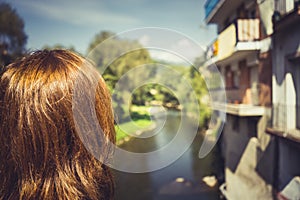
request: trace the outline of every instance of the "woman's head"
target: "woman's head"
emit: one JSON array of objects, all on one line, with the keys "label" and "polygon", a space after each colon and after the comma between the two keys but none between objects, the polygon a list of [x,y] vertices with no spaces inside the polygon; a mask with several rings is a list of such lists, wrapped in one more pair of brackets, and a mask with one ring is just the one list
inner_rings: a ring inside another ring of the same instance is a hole
[{"label": "woman's head", "polygon": [[[110,146],[106,141],[114,142],[115,138],[110,96],[102,79],[97,80],[94,96],[93,103],[86,105],[93,105],[96,117],[103,131],[104,135],[98,135],[99,138],[104,138],[103,142],[98,143],[97,147],[101,147],[102,157],[96,158],[91,154],[82,141],[82,134],[78,129],[78,124],[74,118],[74,104],[79,102],[74,100],[74,93],[85,96],[86,90],[93,88],[94,76],[89,76],[95,73],[85,59],[69,51],[63,50],[48,50],[35,52],[4,68],[0,80],[0,181],[0,198],[5,199],[110,199],[113,192],[113,183],[111,175],[104,163],[110,154]],[[81,130],[91,126],[88,118],[81,111],[76,113],[82,121],[80,122]],[[98,133],[87,133],[94,134],[96,139]],[[91,131],[90,127],[85,130]]]}]

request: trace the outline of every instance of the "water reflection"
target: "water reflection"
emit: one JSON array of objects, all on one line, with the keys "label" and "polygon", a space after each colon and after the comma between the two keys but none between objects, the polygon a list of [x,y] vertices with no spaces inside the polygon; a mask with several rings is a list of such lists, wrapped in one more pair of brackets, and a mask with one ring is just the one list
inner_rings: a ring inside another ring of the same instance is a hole
[{"label": "water reflection", "polygon": [[[218,156],[217,148],[204,159],[199,159],[198,156],[200,146],[203,140],[201,134],[197,134],[193,143],[189,149],[175,162],[171,165],[160,170],[154,172],[137,174],[115,171],[116,187],[116,200],[124,200],[128,199],[133,200],[138,199],[148,200],[171,199],[173,200],[180,199],[190,200],[195,199],[219,199],[219,194],[217,189],[217,185],[210,187],[202,181],[203,176],[218,175],[221,165]],[[173,112],[168,112],[167,119],[162,129],[152,137],[148,138],[134,138],[120,147],[126,150],[134,152],[150,152],[161,148],[170,142],[175,136],[179,128],[181,117],[178,112],[172,111]],[[160,118],[156,117],[157,123],[159,123]],[[133,163],[123,163],[126,164],[135,164]]]}]

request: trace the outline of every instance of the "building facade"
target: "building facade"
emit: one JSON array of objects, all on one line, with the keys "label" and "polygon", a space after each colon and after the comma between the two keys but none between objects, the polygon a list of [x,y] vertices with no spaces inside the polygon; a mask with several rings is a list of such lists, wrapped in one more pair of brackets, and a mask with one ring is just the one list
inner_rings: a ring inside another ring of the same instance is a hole
[{"label": "building facade", "polygon": [[276,178],[274,182],[274,187],[282,199],[300,199],[300,113],[300,1],[278,0],[275,3],[275,11],[273,19],[274,29],[272,48],[273,54],[272,86],[272,97],[273,101],[272,110],[272,124],[267,128],[267,132],[275,138],[276,142]]},{"label": "building facade", "polygon": [[[218,28],[218,35],[215,41],[208,47],[205,67],[217,66],[223,79],[227,97],[227,105],[219,106],[215,102],[212,106],[214,112],[226,112],[226,122],[222,133],[220,142],[224,161],[224,168],[225,181],[220,188],[223,194],[229,199],[274,199],[281,195],[289,197],[286,192],[288,184],[297,185],[294,180],[298,180],[300,166],[299,147],[300,112],[299,107],[300,103],[300,67],[299,62],[300,50],[299,46],[300,34],[299,10],[298,1],[290,0],[244,0],[240,1],[230,0],[207,0],[205,6],[206,15],[205,19],[207,24],[216,24]],[[218,92],[218,88],[209,88],[211,96]],[[291,191],[296,191],[295,186]]]}]

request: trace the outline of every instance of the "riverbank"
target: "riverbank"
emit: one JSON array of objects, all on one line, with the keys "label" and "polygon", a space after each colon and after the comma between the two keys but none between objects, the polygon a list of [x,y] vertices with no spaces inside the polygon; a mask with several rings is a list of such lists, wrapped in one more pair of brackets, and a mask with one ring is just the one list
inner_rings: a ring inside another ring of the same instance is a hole
[{"label": "riverbank", "polygon": [[150,130],[154,128],[155,127],[155,123],[151,120],[150,112],[149,111],[150,107],[146,106],[137,106],[133,105],[131,108],[131,116],[132,120],[130,121],[115,125],[116,135],[116,141],[117,145],[120,145],[130,140],[130,138],[135,136],[135,137],[141,134],[142,132]]}]

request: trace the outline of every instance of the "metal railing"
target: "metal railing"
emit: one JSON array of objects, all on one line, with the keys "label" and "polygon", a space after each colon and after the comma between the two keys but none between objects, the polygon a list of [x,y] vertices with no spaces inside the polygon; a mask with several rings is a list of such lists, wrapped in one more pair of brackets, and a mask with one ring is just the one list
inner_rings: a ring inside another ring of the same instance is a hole
[{"label": "metal railing", "polygon": [[295,129],[295,128],[300,129],[300,105],[294,105],[280,104],[276,104],[272,106],[273,126],[282,130]]},{"label": "metal railing", "polygon": [[213,57],[218,56],[222,59],[224,54],[231,54],[227,52],[229,52],[234,50],[234,48],[238,42],[249,42],[256,41],[260,40],[260,20],[258,19],[238,19],[224,30],[219,34],[217,39],[212,42],[207,48],[206,57],[209,59]]},{"label": "metal railing", "polygon": [[259,27],[260,20],[258,19],[238,19],[236,22],[236,34],[237,42],[242,41],[240,42],[245,42],[259,40],[260,38],[260,25]]},{"label": "metal railing", "polygon": [[[246,103],[242,101],[246,99],[244,98],[249,98],[248,103],[249,104],[254,105],[258,105],[262,102],[259,102],[259,91],[249,88],[226,88],[226,99],[227,103],[235,104],[239,104]],[[210,90],[210,94],[212,97],[212,99],[218,99],[213,97],[217,97],[222,90],[216,89],[212,89],[214,90]],[[248,96],[246,95],[246,91],[248,91],[249,89],[250,95]]]},{"label": "metal railing", "polygon": [[294,10],[295,6],[296,5],[300,3],[300,1],[298,0],[275,0],[275,10],[281,14],[282,15],[284,15]]}]

